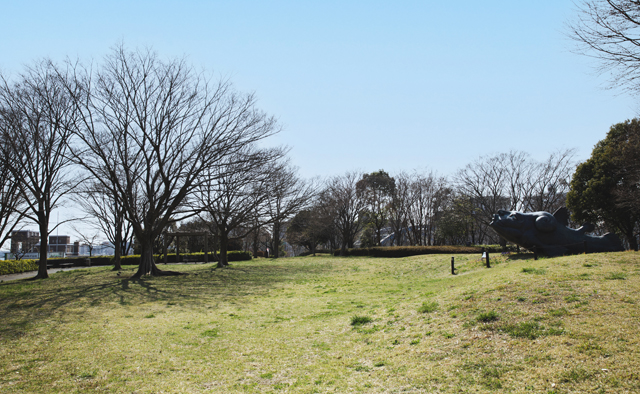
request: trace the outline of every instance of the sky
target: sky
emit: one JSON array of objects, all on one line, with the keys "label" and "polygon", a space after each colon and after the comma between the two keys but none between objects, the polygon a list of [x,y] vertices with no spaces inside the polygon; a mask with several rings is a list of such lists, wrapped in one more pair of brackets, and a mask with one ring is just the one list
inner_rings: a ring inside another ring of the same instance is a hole
[{"label": "sky", "polygon": [[59,63],[68,58],[97,63],[115,46],[123,43],[128,49],[153,48],[162,59],[185,58],[192,66],[218,78],[228,78],[239,92],[255,92],[259,108],[278,119],[283,131],[269,140],[268,144],[289,146],[291,160],[303,177],[330,177],[354,170],[368,172],[383,169],[391,174],[417,169],[448,176],[480,156],[522,149],[540,161],[559,149],[575,149],[578,162],[588,158],[594,145],[605,136],[610,126],[638,115],[637,101],[618,91],[606,89],[607,77],[595,74],[593,60],[573,53],[565,24],[576,15],[572,0],[402,1],[311,1],[191,1],[0,1],[0,71],[7,76],[15,75],[37,59],[48,57]]}]

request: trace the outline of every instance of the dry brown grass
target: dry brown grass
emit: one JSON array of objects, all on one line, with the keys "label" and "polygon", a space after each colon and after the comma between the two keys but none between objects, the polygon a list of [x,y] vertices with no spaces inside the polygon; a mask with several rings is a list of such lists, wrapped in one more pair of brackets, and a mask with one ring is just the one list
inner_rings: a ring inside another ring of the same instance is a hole
[{"label": "dry brown grass", "polygon": [[[637,253],[625,252],[535,260],[525,256],[493,256],[493,268],[486,269],[476,255],[456,255],[460,275],[450,276],[450,256],[424,255],[397,259],[310,257],[235,263],[229,269],[217,270],[210,265],[180,266],[190,275],[129,281],[102,267],[53,275],[49,280],[38,282],[12,282],[0,284],[0,312],[4,318],[0,333],[0,392],[30,393],[41,392],[203,393],[254,392],[535,392],[640,392],[638,343],[640,260]],[[369,323],[351,325],[353,317],[372,319]]]}]

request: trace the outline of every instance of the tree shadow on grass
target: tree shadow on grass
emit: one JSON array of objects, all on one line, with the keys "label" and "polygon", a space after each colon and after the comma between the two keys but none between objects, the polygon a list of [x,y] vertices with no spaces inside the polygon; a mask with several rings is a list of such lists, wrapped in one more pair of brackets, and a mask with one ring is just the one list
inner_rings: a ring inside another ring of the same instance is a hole
[{"label": "tree shadow on grass", "polygon": [[297,278],[316,275],[326,271],[328,267],[314,267],[291,265],[256,264],[255,265],[234,265],[221,269],[213,269],[207,265],[194,266],[184,272],[188,275],[155,277],[131,278],[130,272],[134,272],[135,268],[125,269],[121,276],[107,268],[90,269],[53,274],[49,279],[40,281],[22,280],[0,283],[0,313],[6,323],[0,327],[0,339],[11,339],[18,338],[28,332],[31,326],[52,317],[63,319],[73,318],[76,314],[80,319],[86,310],[103,307],[110,304],[114,307],[126,307],[142,304],[164,302],[175,304],[180,304],[181,308],[200,309],[204,306],[211,306],[223,301],[233,300],[237,303],[251,302],[243,298],[264,295],[276,286]]}]

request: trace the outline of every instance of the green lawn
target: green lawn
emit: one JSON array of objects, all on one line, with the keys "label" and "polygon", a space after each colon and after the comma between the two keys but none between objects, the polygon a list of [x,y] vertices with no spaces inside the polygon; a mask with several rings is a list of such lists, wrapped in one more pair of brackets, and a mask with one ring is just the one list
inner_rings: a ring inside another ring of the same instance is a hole
[{"label": "green lawn", "polygon": [[120,276],[104,267],[58,273],[44,281],[19,281],[0,283],[0,392],[23,393],[53,392],[168,393],[299,392],[303,393],[346,392],[384,393],[407,392],[576,392],[640,392],[640,254],[631,252],[532,260],[529,255],[508,257],[492,255],[493,268],[486,269],[476,255],[456,255],[457,276],[450,275],[450,255],[427,255],[395,259],[312,257],[237,262],[222,270],[210,265],[176,266],[189,275],[132,281],[125,278],[134,273],[131,268]]}]

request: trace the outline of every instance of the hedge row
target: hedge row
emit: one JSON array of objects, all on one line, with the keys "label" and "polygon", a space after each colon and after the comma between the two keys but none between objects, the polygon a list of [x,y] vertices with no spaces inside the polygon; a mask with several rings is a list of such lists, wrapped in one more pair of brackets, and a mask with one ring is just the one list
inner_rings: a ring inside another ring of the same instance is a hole
[{"label": "hedge row", "polygon": [[[251,260],[252,256],[251,252],[239,251],[230,251],[226,253],[228,261],[236,261]],[[204,253],[180,253],[180,262],[204,262]],[[121,265],[139,265],[140,261],[140,255],[130,255],[121,257]],[[178,262],[176,254],[167,254],[167,263],[173,263]],[[164,263],[164,255],[154,255],[155,263]],[[217,261],[217,257],[211,253],[209,253],[208,260],[211,262]]]},{"label": "hedge row", "polygon": [[[0,275],[4,275],[38,270],[38,260],[0,260]],[[89,257],[84,257],[62,258],[48,258],[47,263],[54,268],[58,268],[70,264],[74,266],[87,266]],[[249,252],[239,251],[228,251],[228,261],[236,261],[251,260],[253,255]],[[95,256],[90,258],[90,266],[104,266],[113,265],[113,256]],[[183,262],[204,262],[204,253],[193,253],[189,254],[180,254],[180,260]],[[121,256],[121,265],[139,265],[140,261],[140,255]],[[177,261],[176,254],[167,254],[167,261],[173,263]],[[153,255],[157,263],[161,263],[164,261],[162,255]],[[209,262],[218,261],[213,254],[209,254]]]},{"label": "hedge row", "polygon": [[[318,254],[330,254],[334,253],[332,250],[328,249],[316,249],[315,253]],[[297,256],[309,256],[313,254],[309,251],[306,251],[301,253]],[[339,254],[339,249],[338,251],[338,256]]]},{"label": "hedge row", "polygon": [[[347,249],[345,256],[359,256],[382,257],[403,257],[428,254],[481,254],[483,248],[490,253],[499,253],[503,251],[502,247],[498,245],[470,246],[463,246],[446,245],[442,246],[408,246],[386,247],[380,247],[358,248]],[[341,256],[341,250],[337,249],[332,253],[336,256]]]},{"label": "hedge row", "polygon": [[[71,264],[75,266],[84,266],[88,265],[97,266],[104,266],[113,264],[112,259],[114,258],[111,256],[93,256],[89,258],[88,256],[84,256],[80,257],[53,258],[47,259],[47,263],[55,268],[59,268],[63,264]],[[86,261],[90,258],[90,263]]]},{"label": "hedge row", "polygon": [[239,261],[252,260],[252,253],[247,251],[231,251],[227,252],[227,257],[228,261]]},{"label": "hedge row", "polygon": [[0,275],[5,275],[25,272],[38,270],[38,260],[0,260]]}]

